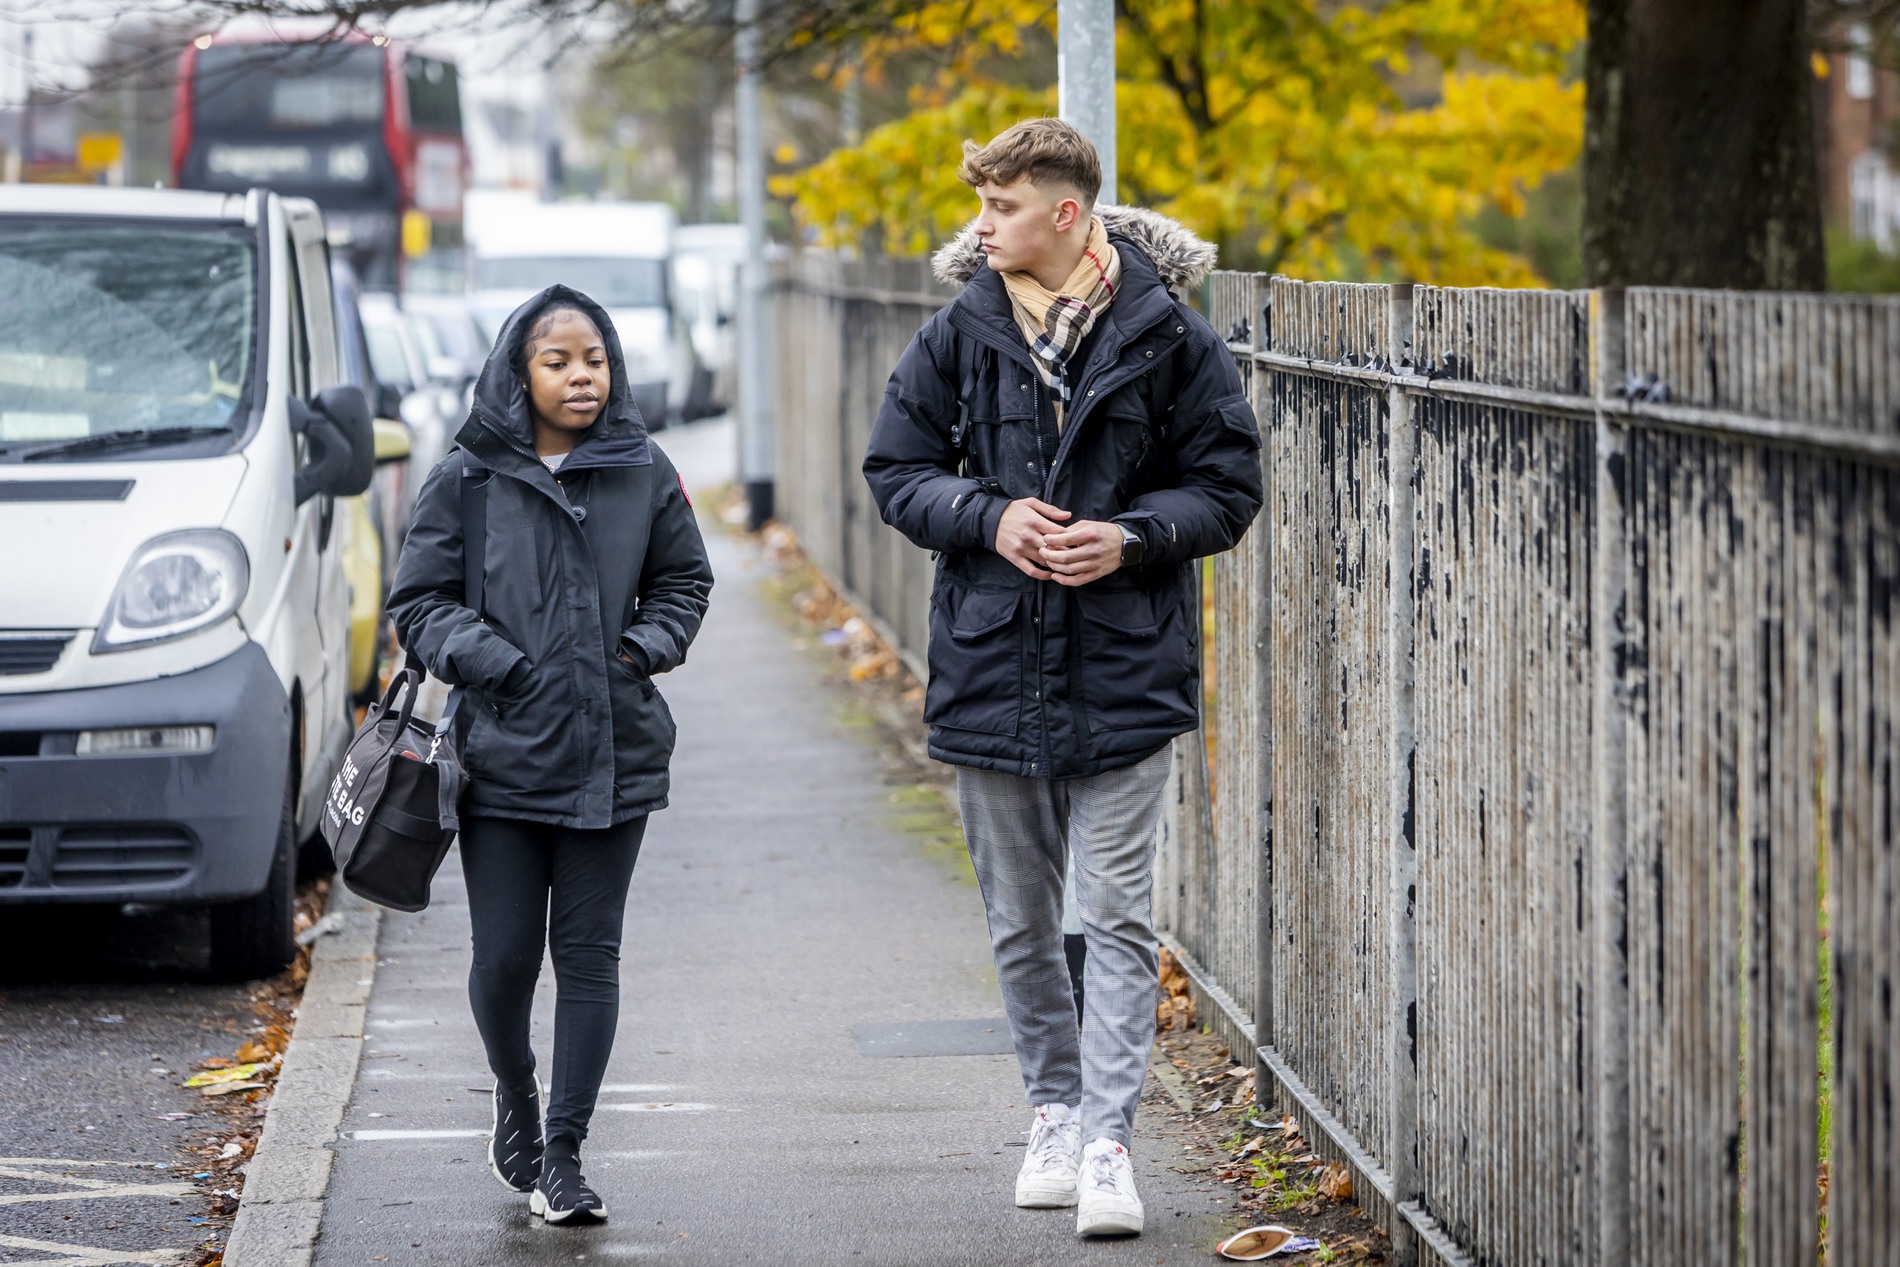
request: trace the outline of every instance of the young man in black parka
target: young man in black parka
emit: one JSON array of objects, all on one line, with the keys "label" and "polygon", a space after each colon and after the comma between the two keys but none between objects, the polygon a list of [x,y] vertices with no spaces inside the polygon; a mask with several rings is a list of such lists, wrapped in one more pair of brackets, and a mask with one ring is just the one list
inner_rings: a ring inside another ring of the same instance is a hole
[{"label": "young man in black parka", "polygon": [[[489,1168],[510,1190],[531,1193],[529,1211],[551,1223],[601,1223],[607,1207],[583,1177],[579,1154],[612,1048],[617,1017],[623,913],[648,814],[666,806],[675,724],[652,679],[682,664],[708,605],[713,576],[680,476],[646,434],[613,325],[600,305],[566,286],[553,286],[521,306],[507,321],[478,380],[472,414],[420,492],[389,600],[401,644],[460,694],[456,718],[468,780],[459,847],[467,884],[473,945],[468,991],[495,1084]],[[557,982],[551,1092],[544,1132],[528,1021],[546,944]],[[464,590],[470,496],[481,498],[483,595],[478,611]]]},{"label": "young man in black parka", "polygon": [[[1155,212],[1095,206],[1101,166],[1091,143],[1067,123],[1042,118],[1014,125],[983,148],[967,142],[960,177],[980,195],[979,218],[935,257],[938,275],[964,289],[916,335],[890,377],[863,468],[885,521],[939,557],[932,596],[925,710],[931,755],[956,766],[965,833],[984,899],[1005,1008],[1035,1117],[1014,1197],[1021,1207],[1077,1206],[1077,1232],[1086,1236],[1140,1232],[1144,1218],[1127,1151],[1155,1027],[1157,947],[1152,921],[1153,856],[1173,738],[1196,728],[1200,690],[1194,560],[1233,547],[1262,505],[1259,432],[1231,355],[1201,317],[1175,297],[1211,269],[1215,249]],[[1060,931],[1065,870],[1071,851],[1087,948],[1083,1021],[1078,1025]]]}]

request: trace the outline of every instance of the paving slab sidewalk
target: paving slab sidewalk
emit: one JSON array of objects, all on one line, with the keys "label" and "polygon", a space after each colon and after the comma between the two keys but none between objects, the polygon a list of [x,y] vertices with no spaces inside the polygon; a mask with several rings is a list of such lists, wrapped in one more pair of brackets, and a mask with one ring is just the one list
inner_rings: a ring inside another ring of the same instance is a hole
[{"label": "paving slab sidewalk", "polygon": [[[875,1058],[860,1054],[853,1026],[1001,1017],[978,893],[902,829],[883,760],[862,726],[849,724],[850,700],[792,640],[760,589],[763,572],[748,546],[707,527],[719,581],[710,618],[687,666],[662,682],[680,726],[672,808],[654,817],[633,883],[622,958],[623,996],[618,1045],[584,1156],[613,1216],[604,1229],[545,1228],[491,1177],[485,1163],[489,1079],[466,1004],[467,911],[458,862],[452,853],[427,912],[384,917],[361,1059],[335,1151],[314,1259],[322,1267],[379,1263],[449,1265],[670,1261],[685,1264],[1147,1264],[1207,1261],[1227,1207],[1225,1196],[1167,1169],[1179,1145],[1154,1133],[1137,1141],[1137,1170],[1153,1231],[1136,1241],[1081,1243],[1070,1211],[1017,1211],[1010,1200],[1028,1116],[1012,1055]],[[551,973],[536,1008],[536,1048],[545,1064],[551,1036]]]}]

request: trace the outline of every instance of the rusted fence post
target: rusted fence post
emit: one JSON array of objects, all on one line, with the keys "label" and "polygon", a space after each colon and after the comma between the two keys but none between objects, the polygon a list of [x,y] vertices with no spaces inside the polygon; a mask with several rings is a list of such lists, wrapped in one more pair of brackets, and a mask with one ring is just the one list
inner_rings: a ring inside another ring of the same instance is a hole
[{"label": "rusted fence post", "polygon": [[[1263,419],[1261,452],[1266,502],[1252,529],[1257,536],[1252,557],[1255,611],[1250,615],[1257,669],[1255,688],[1257,787],[1259,802],[1259,838],[1256,844],[1254,1050],[1256,1101],[1263,1109],[1273,1106],[1275,1084],[1262,1052],[1276,1043],[1274,1030],[1273,765],[1272,605],[1274,493],[1274,428]],[[1258,274],[1247,281],[1250,350],[1255,354],[1265,348],[1270,311],[1270,278]],[[1249,361],[1247,381],[1256,413],[1265,413],[1261,384],[1267,376]]]},{"label": "rusted fence post", "polygon": [[1591,1009],[1590,1078],[1591,1184],[1596,1242],[1592,1260],[1601,1264],[1626,1262],[1630,1251],[1630,1120],[1627,797],[1632,619],[1629,609],[1626,510],[1627,426],[1613,415],[1626,374],[1625,294],[1620,287],[1593,291],[1590,306],[1590,370],[1596,416],[1594,527],[1591,554],[1593,594],[1590,638],[1595,680],[1592,733],[1593,809],[1589,900]]},{"label": "rusted fence post", "polygon": [[[1414,911],[1417,868],[1415,830],[1415,750],[1413,637],[1415,600],[1413,574],[1415,429],[1410,396],[1401,385],[1388,388],[1387,448],[1390,581],[1388,588],[1388,670],[1390,689],[1389,761],[1390,797],[1388,809],[1391,840],[1389,859],[1390,1048],[1389,1095],[1391,1153],[1387,1161],[1393,1184],[1393,1204],[1399,1208],[1418,1201],[1417,994]],[[1413,285],[1404,282],[1389,287],[1386,356],[1396,372],[1408,358],[1413,330]],[[1401,1267],[1418,1262],[1418,1236],[1409,1218],[1391,1220],[1393,1261]]]}]

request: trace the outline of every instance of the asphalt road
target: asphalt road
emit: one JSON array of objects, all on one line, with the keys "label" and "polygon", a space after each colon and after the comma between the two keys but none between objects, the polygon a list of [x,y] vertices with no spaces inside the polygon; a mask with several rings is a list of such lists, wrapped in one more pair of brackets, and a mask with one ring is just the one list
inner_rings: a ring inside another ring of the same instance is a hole
[{"label": "asphalt road", "polygon": [[227,1123],[198,1092],[180,1086],[201,1058],[232,1053],[252,1024],[251,986],[209,982],[205,975],[206,916],[201,912],[159,911],[128,917],[111,910],[0,907],[0,1264],[54,1261],[196,1263],[198,1247],[218,1230],[191,1175],[199,1164],[180,1148]]}]

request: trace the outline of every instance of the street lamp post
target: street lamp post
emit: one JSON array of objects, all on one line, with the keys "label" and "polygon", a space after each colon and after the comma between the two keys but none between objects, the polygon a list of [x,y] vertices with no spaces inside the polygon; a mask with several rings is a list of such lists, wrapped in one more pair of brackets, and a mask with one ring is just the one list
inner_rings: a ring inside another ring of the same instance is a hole
[{"label": "street lamp post", "polygon": [[735,113],[740,214],[747,249],[742,273],[743,295],[739,308],[739,379],[737,424],[740,474],[747,497],[749,526],[756,532],[773,514],[774,482],[774,439],[769,405],[770,367],[766,302],[768,284],[765,256],[765,188],[758,24],[760,0],[737,0]]},{"label": "street lamp post", "polygon": [[1095,145],[1101,160],[1103,180],[1099,201],[1110,203],[1117,201],[1115,49],[1114,0],[1058,0],[1058,40],[1059,116],[1085,134]]}]

